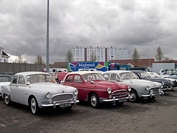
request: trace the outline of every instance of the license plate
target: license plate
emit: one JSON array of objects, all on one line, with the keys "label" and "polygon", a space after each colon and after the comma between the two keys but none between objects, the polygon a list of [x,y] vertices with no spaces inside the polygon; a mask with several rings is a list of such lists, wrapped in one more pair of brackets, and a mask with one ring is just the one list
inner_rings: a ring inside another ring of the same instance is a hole
[{"label": "license plate", "polygon": [[71,103],[64,103],[66,104],[61,104],[60,107],[66,107],[71,106]]},{"label": "license plate", "polygon": [[119,102],[123,102],[127,101],[127,99],[119,99]]}]

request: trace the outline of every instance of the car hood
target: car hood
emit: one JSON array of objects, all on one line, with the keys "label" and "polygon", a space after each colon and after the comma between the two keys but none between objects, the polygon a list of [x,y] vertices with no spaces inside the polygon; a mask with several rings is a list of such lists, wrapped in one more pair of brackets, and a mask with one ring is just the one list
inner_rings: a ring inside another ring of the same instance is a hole
[{"label": "car hood", "polygon": [[115,89],[119,89],[117,88],[122,89],[126,89],[127,90],[128,89],[128,85],[124,84],[121,83],[121,84],[110,81],[103,81],[99,80],[101,81],[95,80],[94,83],[95,84],[99,86],[102,86],[108,88],[112,88],[114,90]]},{"label": "car hood", "polygon": [[129,85],[129,86],[134,85],[139,85],[147,87],[146,86],[152,87],[157,86],[159,86],[160,88],[161,84],[161,83],[151,81],[147,80],[139,79],[132,79],[128,80],[124,80],[121,82]]},{"label": "car hood", "polygon": [[50,83],[37,83],[35,84],[30,84],[29,86],[32,88],[34,88],[39,91],[43,91],[47,93],[47,92],[51,92],[52,94],[63,93],[73,93],[73,92],[76,88],[70,86],[60,85],[62,84]]},{"label": "car hood", "polygon": [[0,82],[0,86],[5,86],[10,84],[10,82]]},{"label": "car hood", "polygon": [[158,78],[146,77],[148,78],[144,78],[144,79],[156,82],[160,82],[165,81],[167,82],[167,79],[162,78]]}]

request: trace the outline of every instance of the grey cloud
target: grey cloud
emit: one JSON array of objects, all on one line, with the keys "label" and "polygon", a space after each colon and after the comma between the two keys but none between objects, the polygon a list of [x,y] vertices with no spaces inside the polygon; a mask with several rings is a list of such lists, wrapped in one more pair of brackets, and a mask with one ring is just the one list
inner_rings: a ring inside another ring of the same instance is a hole
[{"label": "grey cloud", "polygon": [[[131,1],[111,0],[113,1],[105,0],[76,0],[72,1],[68,0],[50,0],[50,25],[49,34],[50,47],[49,51],[50,55],[50,64],[59,61],[65,61],[67,50],[75,46],[101,46],[105,47],[114,46],[120,48],[125,48],[129,49],[129,53],[130,59],[135,46],[142,58],[152,58],[155,56],[157,47],[160,46],[166,56],[173,59],[177,59],[174,53],[176,52],[176,42],[177,34],[176,27],[177,20],[176,16],[177,10],[175,7],[177,3],[176,1],[158,0],[151,1],[139,0]],[[44,61],[46,57],[46,40],[47,0],[26,1],[22,0],[1,0],[0,3],[0,43],[1,41],[0,47],[3,47],[6,52],[14,56],[23,55],[29,62],[33,62],[38,54],[42,55]]]}]

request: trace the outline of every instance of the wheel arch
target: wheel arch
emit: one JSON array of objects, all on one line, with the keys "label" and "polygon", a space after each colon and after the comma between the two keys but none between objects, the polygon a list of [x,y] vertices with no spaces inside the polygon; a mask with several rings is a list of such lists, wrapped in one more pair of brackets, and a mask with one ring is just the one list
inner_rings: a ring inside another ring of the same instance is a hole
[{"label": "wheel arch", "polygon": [[94,91],[90,91],[87,96],[87,101],[91,102],[90,101],[90,99],[92,94],[96,94],[98,97],[98,94]]}]

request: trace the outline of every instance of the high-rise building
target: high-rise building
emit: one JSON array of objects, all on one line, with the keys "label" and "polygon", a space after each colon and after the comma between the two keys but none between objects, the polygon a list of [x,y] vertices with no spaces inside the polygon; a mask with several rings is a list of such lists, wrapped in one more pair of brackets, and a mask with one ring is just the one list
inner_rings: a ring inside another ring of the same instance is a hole
[{"label": "high-rise building", "polygon": [[126,49],[119,49],[115,47],[114,47],[111,46],[106,48],[104,47],[95,46],[97,47],[90,46],[86,47],[77,46],[72,48],[73,57],[74,61],[89,61],[91,60],[91,56],[95,56],[96,57],[96,61],[98,62],[102,62],[112,60],[124,59],[128,59],[128,50]]},{"label": "high-rise building", "polygon": [[118,59],[121,60],[125,59],[129,59],[128,56],[129,58],[128,53],[128,49],[123,48],[119,48],[121,49],[118,49]]},{"label": "high-rise building", "polygon": [[76,61],[85,61],[85,48],[83,47],[77,46],[72,48],[73,60]]}]

